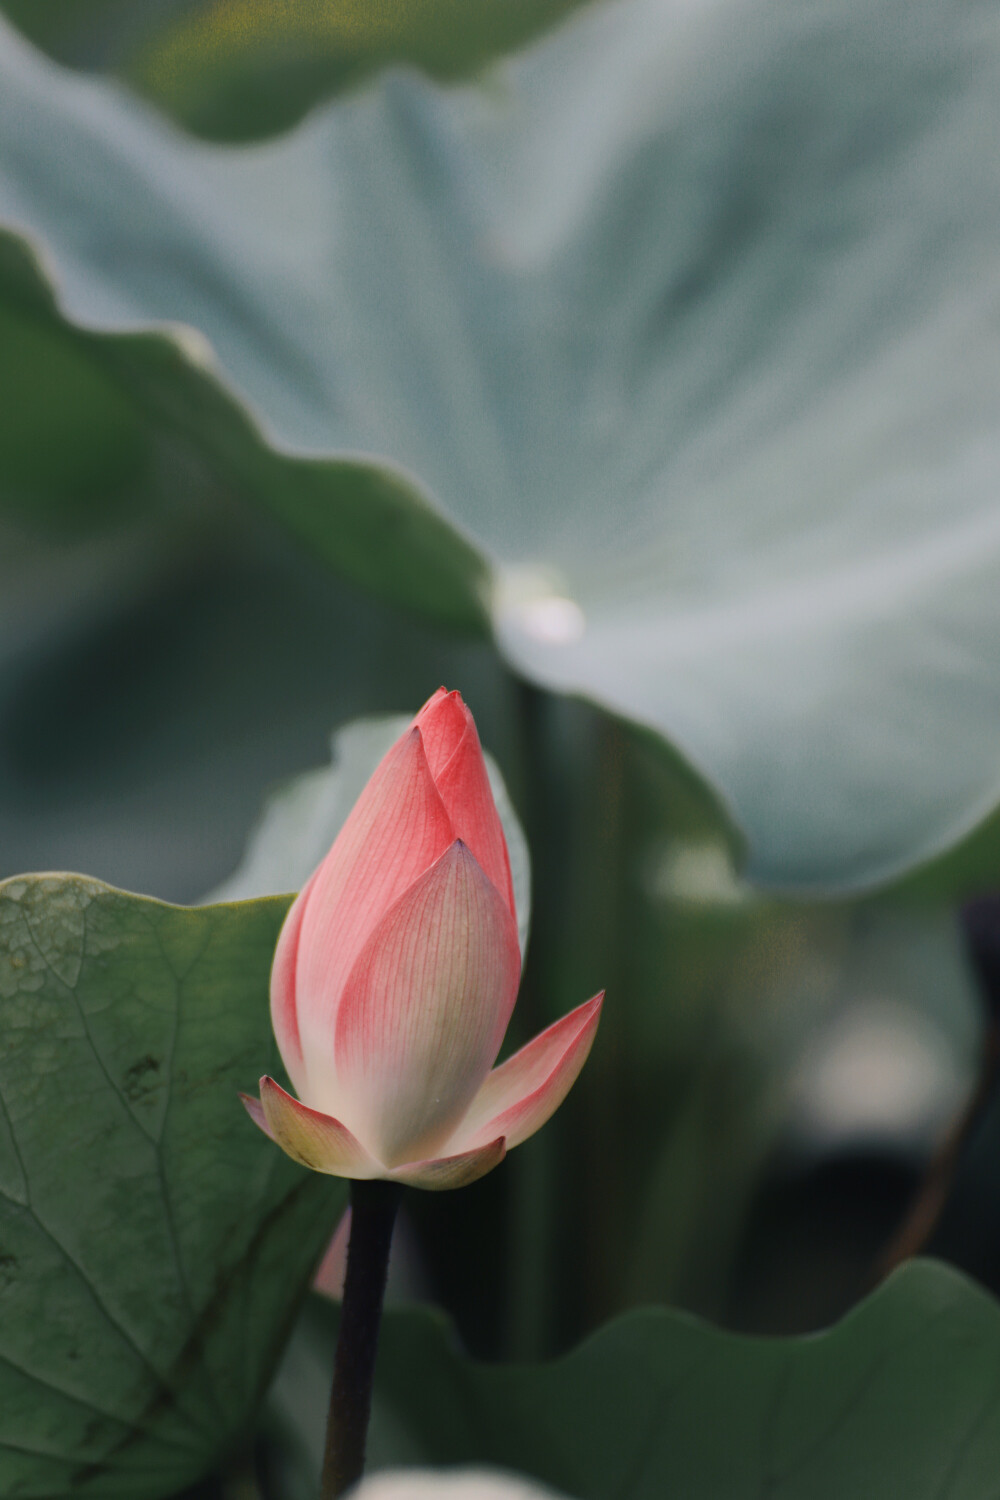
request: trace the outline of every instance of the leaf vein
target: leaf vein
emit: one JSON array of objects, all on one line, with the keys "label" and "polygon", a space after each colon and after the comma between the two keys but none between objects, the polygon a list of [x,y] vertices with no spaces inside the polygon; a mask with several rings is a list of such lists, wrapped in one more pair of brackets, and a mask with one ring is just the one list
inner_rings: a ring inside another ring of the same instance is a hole
[{"label": "leaf vein", "polygon": [[[152,1442],[183,1452],[201,1452],[200,1447],[195,1444],[183,1443],[177,1439],[155,1433],[134,1418],[110,1411],[96,1405],[94,1401],[60,1385],[48,1376],[42,1376],[21,1365],[7,1354],[0,1350],[0,1363],[19,1376],[103,1419],[121,1426],[126,1432],[139,1431]],[[4,1438],[0,1438],[0,1447],[9,1446]]]}]

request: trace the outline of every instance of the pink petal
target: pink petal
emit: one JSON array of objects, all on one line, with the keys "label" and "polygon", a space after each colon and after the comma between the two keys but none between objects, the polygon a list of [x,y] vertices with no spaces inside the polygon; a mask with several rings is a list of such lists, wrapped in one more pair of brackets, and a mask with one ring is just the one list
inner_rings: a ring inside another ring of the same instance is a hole
[{"label": "pink petal", "polygon": [[305,1084],[306,1074],[296,1011],[295,984],[299,939],[308,895],[317,876],[315,871],[289,909],[278,939],[271,971],[270,994],[272,1024],[281,1057],[296,1089],[301,1092]]},{"label": "pink petal", "polygon": [[313,1279],[311,1290],[338,1302],[342,1300],[343,1296],[352,1214],[349,1206],[343,1214],[329,1242]]},{"label": "pink petal", "polygon": [[512,916],[517,916],[506,840],[489,781],[487,769],[474,723],[467,710],[466,730],[445,766],[438,772],[434,772],[436,786],[447,810],[456,835],[469,847],[486,874],[506,901]]},{"label": "pink petal", "polygon": [[266,1076],[260,1079],[261,1097],[259,1101],[247,1095],[239,1095],[254,1122],[292,1158],[310,1169],[330,1175],[360,1179],[369,1179],[386,1175],[381,1167],[338,1120],[310,1108],[291,1096],[272,1079]]},{"label": "pink petal", "polygon": [[499,1049],[516,996],[521,969],[517,930],[509,909],[468,849],[457,840],[396,904],[371,935],[350,976],[337,1014],[335,1044],[338,1084],[349,1103],[349,1116],[380,1160],[391,1166],[432,1155],[465,1113]]},{"label": "pink petal", "polygon": [[440,687],[414,717],[413,725],[420,730],[431,774],[436,780],[466,732],[467,719],[472,718],[459,693]]},{"label": "pink petal", "polygon": [[502,1161],[506,1153],[506,1143],[502,1137],[479,1148],[453,1156],[410,1163],[394,1169],[389,1175],[395,1180],[427,1190],[446,1190],[468,1185],[487,1173]]},{"label": "pink petal", "polygon": [[259,1099],[244,1093],[240,1092],[238,1096],[252,1120],[263,1133],[274,1139],[264,1113],[263,1108]]},{"label": "pink petal", "polygon": [[312,881],[300,928],[295,976],[295,1005],[301,1049],[309,1079],[299,1092],[318,1108],[339,1109],[333,1047],[335,1017],[345,983],[370,934],[400,896],[448,849],[454,838],[450,820],[430,774],[419,730],[411,728],[395,743],[375,771]]},{"label": "pink petal", "polygon": [[585,1063],[596,1033],[603,997],[603,991],[545,1030],[489,1074],[447,1146],[457,1149],[473,1149],[503,1134],[510,1150],[538,1130],[562,1103]]}]

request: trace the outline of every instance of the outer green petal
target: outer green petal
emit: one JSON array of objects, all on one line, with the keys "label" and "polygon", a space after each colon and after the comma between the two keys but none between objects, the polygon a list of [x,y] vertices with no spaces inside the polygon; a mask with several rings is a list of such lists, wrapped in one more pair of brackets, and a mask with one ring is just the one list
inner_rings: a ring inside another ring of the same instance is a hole
[{"label": "outer green petal", "polygon": [[254,1122],[292,1158],[312,1170],[334,1176],[356,1179],[371,1179],[385,1175],[383,1170],[345,1126],[332,1117],[312,1109],[295,1099],[266,1075],[260,1080],[261,1097],[259,1101],[241,1093],[241,1099]]}]

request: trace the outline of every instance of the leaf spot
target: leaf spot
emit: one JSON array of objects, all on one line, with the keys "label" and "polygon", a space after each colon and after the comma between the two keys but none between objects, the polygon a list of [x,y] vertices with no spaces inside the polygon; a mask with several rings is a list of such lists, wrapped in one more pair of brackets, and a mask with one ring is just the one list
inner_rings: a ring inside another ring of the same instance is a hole
[{"label": "leaf spot", "polygon": [[161,1086],[159,1075],[161,1068],[160,1060],[147,1053],[127,1068],[124,1075],[122,1090],[127,1099],[133,1103],[146,1097]]}]

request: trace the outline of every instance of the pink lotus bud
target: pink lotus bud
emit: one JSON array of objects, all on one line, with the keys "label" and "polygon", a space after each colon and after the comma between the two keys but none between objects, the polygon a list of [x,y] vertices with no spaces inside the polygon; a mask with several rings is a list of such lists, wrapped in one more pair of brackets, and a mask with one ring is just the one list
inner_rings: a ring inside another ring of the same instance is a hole
[{"label": "pink lotus bud", "polygon": [[389,1178],[433,1189],[459,1187],[484,1174],[547,1120],[565,1097],[590,1051],[603,996],[597,996],[555,1023],[498,1068],[493,1068],[516,999],[521,965],[514,897],[506,843],[472,716],[458,693],[439,689],[376,768],[328,854],[294,901],[279,938],[271,976],[272,1019],[278,1046],[298,1099],[264,1076],[259,1100],[241,1096],[253,1120],[294,1159],[315,1170],[352,1179]]}]

